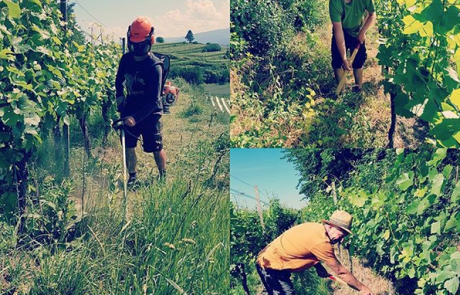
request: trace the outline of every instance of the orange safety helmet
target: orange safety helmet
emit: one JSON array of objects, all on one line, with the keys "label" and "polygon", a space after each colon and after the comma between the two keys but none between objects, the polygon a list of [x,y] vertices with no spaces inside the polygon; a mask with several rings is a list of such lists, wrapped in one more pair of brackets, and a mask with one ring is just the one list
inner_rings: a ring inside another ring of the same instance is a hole
[{"label": "orange safety helmet", "polygon": [[154,34],[154,28],[146,17],[138,17],[129,27],[127,32],[128,46],[129,51],[136,55],[141,56],[147,54],[150,50],[155,41]]}]

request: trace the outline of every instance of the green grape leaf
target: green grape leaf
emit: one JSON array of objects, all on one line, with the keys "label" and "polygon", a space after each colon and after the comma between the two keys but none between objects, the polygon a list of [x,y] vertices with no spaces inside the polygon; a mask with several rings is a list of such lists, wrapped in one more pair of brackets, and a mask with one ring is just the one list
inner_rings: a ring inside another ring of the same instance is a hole
[{"label": "green grape leaf", "polygon": [[418,210],[418,209],[420,202],[419,200],[414,200],[406,209],[406,213],[412,215],[417,214]]},{"label": "green grape leaf", "polygon": [[413,34],[419,32],[419,30],[423,27],[423,23],[415,19],[413,16],[409,15],[403,18],[403,21],[405,25],[405,27],[403,31],[403,34]]},{"label": "green grape leaf", "polygon": [[388,230],[387,229],[383,235],[383,238],[386,240],[388,240],[390,236],[390,231]]},{"label": "green grape leaf", "polygon": [[444,230],[444,232],[448,232],[452,229],[456,228],[456,227],[460,226],[460,221],[456,219],[459,217],[460,213],[457,213],[457,215],[452,215],[448,221],[446,223]]},{"label": "green grape leaf", "polygon": [[455,186],[451,196],[451,202],[455,204],[459,202],[460,200],[460,181],[458,181]]},{"label": "green grape leaf", "polygon": [[430,134],[432,135],[439,140],[443,141],[449,139],[455,134],[460,131],[460,119],[456,118],[457,119],[443,119],[441,123],[436,125],[430,130]]},{"label": "green grape leaf", "polygon": [[422,188],[417,189],[414,195],[420,198],[424,196],[425,196],[426,192],[427,192],[428,188],[429,187],[425,186]]},{"label": "green grape leaf", "polygon": [[427,8],[423,10],[422,15],[426,16],[426,20],[428,20],[434,23],[434,24],[438,24],[442,18],[444,13],[443,3],[439,0],[433,0],[433,1]]},{"label": "green grape leaf", "polygon": [[440,26],[441,26],[444,32],[448,32],[453,29],[456,25],[460,23],[460,9],[455,6],[456,5],[451,5],[444,14],[441,20]]},{"label": "green grape leaf", "polygon": [[29,4],[33,4],[37,5],[41,8],[42,8],[42,4],[41,4],[40,0],[25,0],[24,2],[28,3]]},{"label": "green grape leaf", "polygon": [[2,49],[4,50],[0,51],[0,59],[6,59],[12,61],[16,60],[15,59],[14,53],[11,50],[7,49]]},{"label": "green grape leaf", "polygon": [[352,204],[360,208],[364,206],[365,203],[368,198],[368,197],[365,193],[361,192],[353,194],[350,197],[349,195],[349,199]]},{"label": "green grape leaf", "polygon": [[451,255],[450,263],[450,267],[451,266],[453,271],[459,274],[460,274],[460,252],[456,252]]},{"label": "green grape leaf", "polygon": [[444,182],[444,177],[442,174],[438,174],[434,177],[433,181],[433,185],[431,191],[431,193],[439,197],[441,194],[441,189]]},{"label": "green grape leaf", "polygon": [[434,234],[438,234],[440,233],[441,223],[439,222],[434,222],[431,226],[431,233]]},{"label": "green grape leaf", "polygon": [[413,173],[412,171],[408,173],[403,173],[398,179],[396,182],[396,184],[401,190],[405,191],[410,187],[413,185]]},{"label": "green grape leaf", "polygon": [[15,3],[10,0],[4,0],[8,8],[9,12],[9,16],[12,18],[16,18],[20,16],[21,12],[21,10],[19,4]]},{"label": "green grape leaf", "polygon": [[418,215],[422,215],[426,209],[430,206],[429,198],[424,198],[426,199],[421,200],[417,208],[417,213]]},{"label": "green grape leaf", "polygon": [[459,288],[459,279],[458,277],[454,277],[448,280],[444,283],[444,287],[452,294],[457,294],[457,292]]},{"label": "green grape leaf", "polygon": [[445,269],[444,269],[438,273],[436,277],[436,283],[439,284],[455,276],[455,272],[454,274],[451,270]]},{"label": "green grape leaf", "polygon": [[437,166],[439,163],[441,161],[446,157],[447,153],[447,149],[443,148],[441,148],[436,150],[432,158],[432,160],[428,161],[427,164],[429,166]]},{"label": "green grape leaf", "polygon": [[460,89],[457,89],[453,91],[450,97],[450,101],[456,106],[457,106],[458,109],[460,109]]},{"label": "green grape leaf", "polygon": [[445,178],[448,179],[449,179],[449,177],[452,171],[453,167],[450,165],[446,165],[443,170],[443,172],[442,172]]}]

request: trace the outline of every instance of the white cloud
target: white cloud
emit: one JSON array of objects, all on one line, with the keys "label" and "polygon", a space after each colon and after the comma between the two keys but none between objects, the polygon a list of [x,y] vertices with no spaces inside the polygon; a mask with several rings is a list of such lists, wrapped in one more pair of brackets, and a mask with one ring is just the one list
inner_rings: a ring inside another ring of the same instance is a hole
[{"label": "white cloud", "polygon": [[184,10],[171,10],[161,16],[153,17],[153,23],[156,29],[156,36],[171,37],[185,36],[189,29],[196,33],[226,28],[229,28],[230,17],[229,0],[220,0],[218,8],[212,0],[187,0]]}]

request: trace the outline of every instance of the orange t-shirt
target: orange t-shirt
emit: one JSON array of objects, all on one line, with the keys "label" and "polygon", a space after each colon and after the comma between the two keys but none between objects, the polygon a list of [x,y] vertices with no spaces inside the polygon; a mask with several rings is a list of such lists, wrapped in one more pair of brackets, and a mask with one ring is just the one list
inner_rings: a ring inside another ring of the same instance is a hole
[{"label": "orange t-shirt", "polygon": [[257,262],[261,267],[279,270],[301,271],[311,267],[320,261],[328,262],[332,262],[336,260],[333,247],[327,234],[323,224],[317,223],[304,223],[293,227],[286,231],[261,251],[258,256]]}]

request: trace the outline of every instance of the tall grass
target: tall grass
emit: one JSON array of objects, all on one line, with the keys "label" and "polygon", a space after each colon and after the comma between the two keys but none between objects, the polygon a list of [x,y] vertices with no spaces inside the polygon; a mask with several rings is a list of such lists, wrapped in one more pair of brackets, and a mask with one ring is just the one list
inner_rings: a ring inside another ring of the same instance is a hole
[{"label": "tall grass", "polygon": [[228,232],[229,234],[228,197],[226,192],[181,177],[166,185],[160,184],[142,187],[135,193],[137,197],[133,199],[128,221],[124,222],[123,213],[120,206],[110,206],[104,192],[91,196],[91,202],[98,202],[78,224],[78,237],[64,243],[41,244],[28,251],[25,246],[19,251],[8,242],[10,237],[3,237],[2,245],[6,245],[1,260],[2,273],[1,278],[2,294],[68,294],[225,294],[229,284],[228,270],[229,252]]}]

